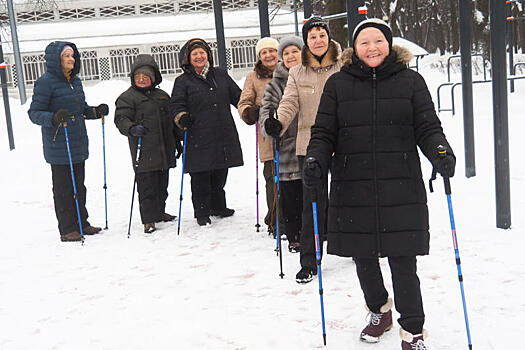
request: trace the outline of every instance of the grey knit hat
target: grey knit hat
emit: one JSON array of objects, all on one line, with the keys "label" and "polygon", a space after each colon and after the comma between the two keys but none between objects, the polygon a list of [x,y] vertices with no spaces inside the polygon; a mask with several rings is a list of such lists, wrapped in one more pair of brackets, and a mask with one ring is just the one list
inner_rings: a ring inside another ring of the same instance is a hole
[{"label": "grey knit hat", "polygon": [[300,50],[301,50],[304,44],[303,40],[301,37],[295,36],[289,36],[280,40],[280,43],[278,49],[278,55],[280,59],[282,59],[282,55],[285,48],[291,45],[297,46],[296,47]]}]

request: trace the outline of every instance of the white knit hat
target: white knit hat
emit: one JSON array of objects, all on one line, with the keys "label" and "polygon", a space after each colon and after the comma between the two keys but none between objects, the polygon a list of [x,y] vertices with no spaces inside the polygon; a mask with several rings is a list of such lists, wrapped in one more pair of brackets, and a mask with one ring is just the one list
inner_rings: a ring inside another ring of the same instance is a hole
[{"label": "white knit hat", "polygon": [[61,55],[63,55],[66,51],[70,50],[70,51],[74,52],[73,48],[71,46],[67,45],[65,45],[61,51]]},{"label": "white knit hat", "polygon": [[270,37],[264,37],[259,40],[256,45],[256,53],[258,58],[260,53],[263,49],[267,48],[271,48],[276,50],[277,51],[279,46],[279,42],[275,39]]}]

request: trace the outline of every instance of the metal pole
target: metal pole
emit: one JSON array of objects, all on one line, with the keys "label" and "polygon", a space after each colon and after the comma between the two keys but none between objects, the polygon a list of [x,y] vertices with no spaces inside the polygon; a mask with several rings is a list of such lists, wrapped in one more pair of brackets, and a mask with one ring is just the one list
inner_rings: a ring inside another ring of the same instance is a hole
[{"label": "metal pole", "polygon": [[7,87],[6,66],[4,62],[3,50],[2,46],[1,35],[0,36],[0,78],[4,103],[5,112],[6,116],[6,124],[8,133],[9,145],[10,150],[15,149],[13,132],[11,120],[11,115],[10,111],[8,91]]},{"label": "metal pole", "polygon": [[309,19],[313,14],[313,10],[311,0],[304,0],[303,3],[303,13],[304,19]]},{"label": "metal pole", "polygon": [[8,13],[10,25],[12,42],[16,68],[17,74],[17,78],[19,93],[21,104],[25,104],[27,100],[25,88],[25,81],[23,71],[23,66],[19,48],[19,43],[17,34],[16,19],[12,0],[7,0]]},{"label": "metal pole", "polygon": [[495,167],[496,199],[496,223],[498,228],[510,229],[511,223],[510,190],[509,157],[508,104],[507,97],[505,43],[505,2],[496,0],[490,0],[489,7],[490,7],[491,47],[493,111],[494,125]]},{"label": "metal pole", "polygon": [[298,21],[298,16],[297,11],[298,9],[297,0],[293,0],[294,14],[295,33],[296,36],[299,36]]},{"label": "metal pole", "polygon": [[365,19],[367,15],[360,15],[358,11],[359,7],[364,6],[364,0],[346,0],[347,14],[348,38],[348,46],[351,47],[353,46],[353,40],[352,38],[353,32],[358,23]]},{"label": "metal pole", "polygon": [[471,1],[459,0],[459,18],[460,40],[461,67],[462,71],[463,116],[464,130],[465,173],[465,177],[469,178],[476,175],[475,162],[474,124],[473,115],[473,102],[472,79],[472,64],[471,49],[472,45],[471,38]]},{"label": "metal pole", "polygon": [[217,44],[219,63],[219,67],[225,70],[229,69],[227,66],[226,49],[223,19],[222,4],[221,0],[213,0],[214,15],[215,19],[215,24]]},{"label": "metal pole", "polygon": [[[513,29],[514,23],[512,13],[512,1],[506,1],[507,7],[507,19],[506,23],[507,23],[508,42],[508,51],[509,71],[509,75],[515,75],[514,68],[513,56],[514,52],[513,33]],[[510,92],[513,93],[515,89],[514,84],[514,80],[510,80]]]},{"label": "metal pole", "polygon": [[268,37],[270,37],[269,16],[268,13],[268,1],[266,0],[258,0],[259,17],[260,25],[261,38]]}]

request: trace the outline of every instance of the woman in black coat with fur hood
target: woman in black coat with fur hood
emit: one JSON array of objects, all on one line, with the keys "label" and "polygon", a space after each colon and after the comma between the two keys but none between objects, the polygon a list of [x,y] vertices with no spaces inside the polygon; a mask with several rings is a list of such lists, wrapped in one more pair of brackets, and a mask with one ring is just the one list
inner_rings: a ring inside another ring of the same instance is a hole
[{"label": "woman in black coat with fur hood", "polygon": [[[392,328],[392,302],[384,286],[378,258],[387,256],[392,276],[395,305],[400,315],[398,321],[401,326],[402,349],[426,349],[423,334],[424,313],[419,281],[416,271],[416,256],[429,254],[428,209],[417,146],[441,175],[450,177],[454,175],[455,158],[445,137],[424,79],[417,73],[407,68],[411,55],[408,50],[392,45],[392,32],[386,23],[378,19],[369,19],[359,23],[354,32],[354,46],[343,53],[344,65],[340,72],[331,76],[325,86],[314,125],[303,171],[303,180],[310,189],[318,186],[331,165],[331,189],[328,214],[328,254],[354,258],[359,279],[370,314],[370,323],[361,331],[360,339],[366,342],[377,342],[384,332]],[[440,144],[448,148],[448,154],[442,158],[437,154]]]},{"label": "woman in black coat with fur hood", "polygon": [[241,91],[226,71],[213,66],[213,56],[209,46],[203,39],[189,39],[181,51],[181,63],[184,73],[175,79],[170,106],[171,114],[174,118],[175,124],[182,130],[187,130],[187,141],[184,170],[191,175],[192,200],[194,209],[194,215],[199,225],[204,226],[211,224],[210,216],[228,217],[234,214],[234,210],[227,208],[224,189],[229,168],[243,165],[242,151],[236,127],[231,112],[230,105],[237,107]]}]

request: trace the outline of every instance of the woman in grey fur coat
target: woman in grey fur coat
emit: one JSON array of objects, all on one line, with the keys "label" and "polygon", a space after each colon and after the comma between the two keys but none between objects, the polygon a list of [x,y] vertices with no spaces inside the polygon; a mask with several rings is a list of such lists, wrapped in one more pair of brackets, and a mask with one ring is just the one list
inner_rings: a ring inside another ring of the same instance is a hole
[{"label": "woman in grey fur coat", "polygon": [[[300,247],[299,238],[299,233],[301,228],[302,198],[302,192],[301,171],[296,153],[297,123],[297,117],[295,119],[280,140],[280,155],[279,168],[280,194],[285,225],[285,231],[287,235],[289,243],[288,247],[290,252],[299,252]],[[260,112],[260,118],[259,122],[261,133],[266,137],[271,137],[266,132],[264,126],[265,121],[269,118],[270,110],[276,111],[278,107],[287,83],[290,68],[301,63],[301,50],[303,46],[303,40],[299,37],[291,36],[282,39],[278,49],[278,55],[281,60],[275,70],[272,79],[265,89]]]}]

